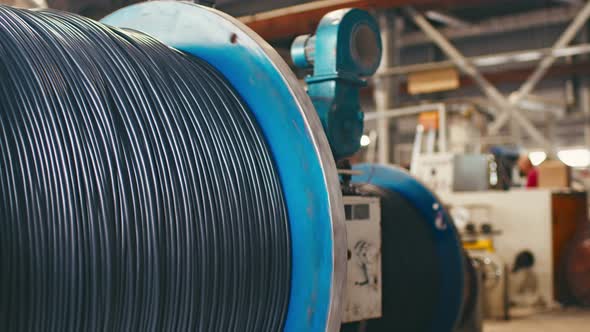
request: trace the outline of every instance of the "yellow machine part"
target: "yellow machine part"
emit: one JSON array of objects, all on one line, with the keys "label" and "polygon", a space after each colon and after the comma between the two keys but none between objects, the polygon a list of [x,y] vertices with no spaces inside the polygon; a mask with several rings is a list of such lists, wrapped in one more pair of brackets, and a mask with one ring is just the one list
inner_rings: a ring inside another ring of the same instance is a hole
[{"label": "yellow machine part", "polygon": [[475,239],[477,240],[467,241],[463,241],[463,245],[464,249],[469,250],[484,250],[490,252],[495,252],[495,250],[492,239]]}]

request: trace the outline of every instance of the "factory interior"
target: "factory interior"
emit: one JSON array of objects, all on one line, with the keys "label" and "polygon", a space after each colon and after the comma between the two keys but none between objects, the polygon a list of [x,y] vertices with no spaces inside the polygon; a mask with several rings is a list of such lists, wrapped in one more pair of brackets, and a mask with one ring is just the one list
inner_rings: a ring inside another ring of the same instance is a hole
[{"label": "factory interior", "polygon": [[231,0],[184,1],[101,0],[0,0],[0,332],[48,331],[441,332],[590,332],[590,0]]}]

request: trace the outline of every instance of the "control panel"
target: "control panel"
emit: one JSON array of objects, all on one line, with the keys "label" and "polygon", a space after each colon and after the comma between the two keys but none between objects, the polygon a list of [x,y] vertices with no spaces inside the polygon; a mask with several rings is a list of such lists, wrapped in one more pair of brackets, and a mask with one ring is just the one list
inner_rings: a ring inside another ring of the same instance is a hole
[{"label": "control panel", "polygon": [[352,196],[343,196],[344,201],[348,242],[348,269],[346,293],[344,299],[344,308],[343,323],[359,321],[381,317],[382,307],[381,246],[381,228],[380,221],[381,217],[380,204],[380,199],[376,197]]}]

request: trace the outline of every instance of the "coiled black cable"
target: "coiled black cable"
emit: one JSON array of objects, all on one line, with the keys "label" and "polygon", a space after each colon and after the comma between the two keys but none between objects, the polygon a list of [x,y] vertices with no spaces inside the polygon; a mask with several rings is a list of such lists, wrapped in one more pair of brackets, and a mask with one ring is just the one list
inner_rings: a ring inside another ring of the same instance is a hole
[{"label": "coiled black cable", "polygon": [[289,298],[291,258],[287,212],[277,172],[263,136],[249,110],[227,81],[207,63],[172,49],[141,33],[118,30],[79,16],[51,11],[35,12],[0,6],[0,331],[279,331],[284,323]]}]

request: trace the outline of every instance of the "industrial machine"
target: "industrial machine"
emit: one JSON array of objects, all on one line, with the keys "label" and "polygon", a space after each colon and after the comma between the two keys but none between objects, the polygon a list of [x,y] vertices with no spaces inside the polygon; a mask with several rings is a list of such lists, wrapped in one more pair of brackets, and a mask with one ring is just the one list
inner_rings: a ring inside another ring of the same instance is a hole
[{"label": "industrial machine", "polygon": [[466,260],[450,217],[435,196],[408,174],[389,167],[366,165],[338,170],[335,165],[358,150],[363,124],[358,91],[379,66],[381,49],[378,27],[370,13],[352,8],[328,13],[321,21],[315,34],[297,38],[292,49],[295,65],[313,69],[306,92],[281,57],[256,34],[234,18],[213,9],[186,2],[150,1],[121,9],[98,22],[66,13],[21,10],[0,6],[1,71],[0,108],[0,197],[1,241],[0,328],[7,331],[46,330],[337,331],[362,326],[376,332],[394,324],[406,331],[450,332],[464,319],[476,289],[466,282]]},{"label": "industrial machine", "polygon": [[[438,112],[424,112],[420,114],[412,151],[412,158],[410,170],[412,174],[425,183],[427,187],[436,192],[443,191],[451,192],[456,191],[475,191],[486,190],[497,183],[497,172],[494,164],[488,155],[452,151],[448,151],[446,109],[442,106]],[[425,147],[422,141],[426,141]],[[438,145],[438,151],[434,150]]]},{"label": "industrial machine", "polygon": [[468,191],[481,191],[490,189],[490,169],[488,156],[481,154],[432,153],[434,154],[423,154],[418,156],[415,163],[416,167],[412,170],[412,174],[421,180],[432,190],[436,192],[443,191],[457,192]]},{"label": "industrial machine", "polygon": [[509,312],[510,304],[508,294],[508,271],[506,265],[497,255],[492,252],[481,250],[470,250],[469,254],[477,263],[481,270],[483,282],[481,289],[482,293],[482,309],[485,319],[506,320],[510,317]]},{"label": "industrial machine", "polygon": [[352,191],[363,196],[379,197],[381,201],[381,217],[383,301],[381,318],[368,320],[360,323],[344,325],[343,331],[451,331],[472,321],[472,316],[477,314],[475,309],[478,287],[468,258],[463,251],[459,237],[452,220],[436,196],[417,180],[404,170],[390,166],[364,164],[354,166],[353,170],[357,171],[351,180]]},{"label": "industrial machine", "polygon": [[506,263],[496,254],[495,239],[502,235],[501,231],[494,228],[492,220],[492,210],[490,206],[485,204],[467,204],[450,207],[451,214],[457,222],[463,245],[474,262],[482,277],[482,282],[480,287],[482,316],[487,319],[502,320],[509,320],[509,310],[510,304],[508,279],[509,273]]}]

